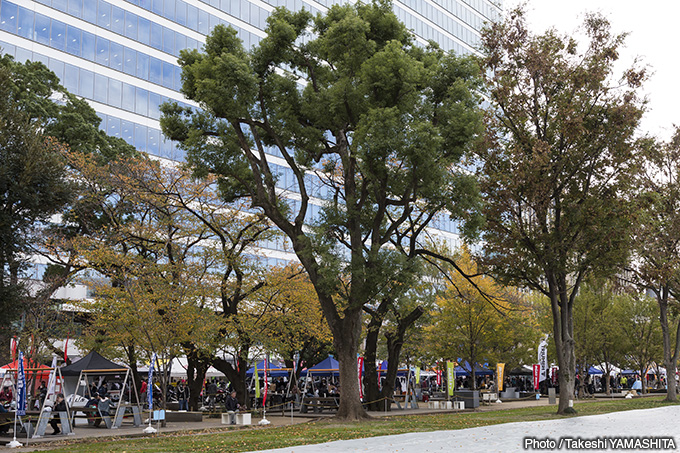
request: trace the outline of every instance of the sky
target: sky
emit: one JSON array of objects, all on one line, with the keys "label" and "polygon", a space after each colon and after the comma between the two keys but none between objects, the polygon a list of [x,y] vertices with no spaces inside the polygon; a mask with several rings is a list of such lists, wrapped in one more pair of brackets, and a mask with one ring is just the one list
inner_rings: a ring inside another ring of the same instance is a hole
[{"label": "sky", "polygon": [[[540,33],[551,27],[563,33],[573,34],[582,23],[585,12],[599,12],[609,19],[614,33],[629,33],[621,53],[619,73],[623,69],[631,66],[637,56],[650,71],[651,76],[642,89],[648,100],[648,110],[641,124],[641,132],[645,132],[664,140],[670,139],[674,124],[680,125],[680,87],[678,83],[680,76],[680,60],[677,48],[680,44],[680,0],[531,0],[527,3],[528,19],[531,29],[536,33]],[[509,10],[519,4],[521,0],[504,0],[504,9]]]}]

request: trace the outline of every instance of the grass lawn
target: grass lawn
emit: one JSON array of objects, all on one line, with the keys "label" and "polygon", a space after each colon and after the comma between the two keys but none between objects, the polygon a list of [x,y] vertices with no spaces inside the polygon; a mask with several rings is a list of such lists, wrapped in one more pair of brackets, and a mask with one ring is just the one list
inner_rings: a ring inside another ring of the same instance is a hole
[{"label": "grass lawn", "polygon": [[[170,434],[149,438],[112,441],[92,441],[66,444],[50,451],[55,452],[124,452],[239,452],[283,447],[332,441],[416,432],[424,432],[438,430],[452,430],[504,423],[556,419],[562,417],[555,415],[556,405],[526,408],[468,413],[406,416],[380,417],[358,423],[339,423],[326,419],[303,424],[273,428],[258,428],[208,434],[193,433],[188,435]],[[654,408],[670,404],[662,401],[663,397],[653,397],[627,400],[621,399],[574,404],[580,415],[592,415],[625,410]]]}]

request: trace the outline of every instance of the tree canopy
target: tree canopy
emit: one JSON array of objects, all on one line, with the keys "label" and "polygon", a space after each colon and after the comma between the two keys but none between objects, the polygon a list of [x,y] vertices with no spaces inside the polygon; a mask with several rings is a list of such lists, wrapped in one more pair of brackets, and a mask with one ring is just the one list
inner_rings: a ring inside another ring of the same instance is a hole
[{"label": "tree canopy", "polygon": [[198,174],[216,173],[223,196],[229,199],[246,196],[292,241],[292,246],[315,289],[333,337],[343,383],[339,417],[358,418],[365,414],[359,403],[355,361],[360,336],[362,307],[390,290],[389,284],[408,271],[418,252],[428,224],[440,214],[474,221],[477,203],[475,178],[457,166],[481,129],[476,90],[478,86],[477,67],[471,60],[453,57],[433,46],[415,46],[411,33],[397,20],[388,1],[375,1],[368,4],[333,5],[326,14],[313,17],[305,10],[295,13],[277,7],[268,18],[267,36],[254,48],[245,50],[233,29],[218,25],[207,39],[203,52],[194,50],[181,52],[183,93],[202,107],[196,110],[164,105],[161,123],[165,135],[181,142]]}]

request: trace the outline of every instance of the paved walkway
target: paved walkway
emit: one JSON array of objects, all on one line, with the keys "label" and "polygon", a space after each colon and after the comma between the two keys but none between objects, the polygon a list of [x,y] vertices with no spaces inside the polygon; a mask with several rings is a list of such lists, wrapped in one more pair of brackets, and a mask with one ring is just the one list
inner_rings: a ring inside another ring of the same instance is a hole
[{"label": "paved walkway", "polygon": [[[78,425],[74,428],[75,435],[69,436],[60,435],[56,436],[49,435],[51,428],[46,429],[48,433],[44,438],[27,440],[24,436],[17,439],[27,447],[12,450],[14,451],[34,451],[38,449],[43,450],[56,446],[65,440],[79,440],[86,441],[90,439],[147,437],[142,431],[145,426],[135,427],[128,423],[124,423],[120,429],[114,430]],[[160,433],[197,433],[220,432],[238,429],[251,429],[257,426],[261,418],[252,418],[252,426],[237,426],[221,425],[221,418],[211,418],[204,416],[202,422],[168,422],[165,428],[160,428]],[[305,423],[318,418],[329,418],[335,414],[329,413],[315,414],[311,413],[303,415],[296,411],[291,419],[289,412],[283,417],[280,412],[269,413],[267,419],[271,422],[271,426],[284,426],[294,424]],[[538,400],[531,399],[525,400],[509,401],[498,404],[494,403],[486,406],[481,406],[476,410],[483,411],[495,411],[499,410],[548,405],[548,398],[542,398]],[[394,405],[391,412],[369,412],[373,416],[392,416],[438,414],[457,412],[461,411],[427,409],[427,404],[419,403],[419,409],[398,410]],[[11,435],[0,435],[0,449],[13,439]],[[312,452],[320,446],[310,446]],[[86,422],[80,419],[81,424]],[[296,453],[300,447],[296,447]],[[386,451],[397,451],[395,450],[382,450]]]},{"label": "paved walkway", "polygon": [[[628,446],[635,447],[636,439],[629,436],[657,436],[653,444],[638,444],[639,448],[626,449],[626,451],[679,451],[680,433],[680,405],[660,408],[628,411],[547,421],[511,423],[459,430],[404,434],[333,442],[264,451],[268,453],[293,453],[412,452],[422,453],[433,452],[464,451],[468,453],[514,452],[525,451],[525,438],[544,440],[544,444],[528,442],[536,451],[611,451],[624,450],[625,445],[620,443],[622,438],[634,443]],[[588,448],[584,441],[593,441],[592,448]],[[642,442],[647,442],[641,438],[637,438]]]}]

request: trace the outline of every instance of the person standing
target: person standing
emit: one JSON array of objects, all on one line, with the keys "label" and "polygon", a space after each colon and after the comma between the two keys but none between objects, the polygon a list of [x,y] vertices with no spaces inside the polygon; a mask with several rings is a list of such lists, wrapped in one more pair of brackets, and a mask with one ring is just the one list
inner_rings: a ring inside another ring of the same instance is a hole
[{"label": "person standing", "polygon": [[206,389],[208,404],[208,408],[212,410],[216,409],[215,408],[215,405],[217,393],[217,386],[214,381],[212,381],[207,385]]},{"label": "person standing", "polygon": [[179,411],[185,410],[183,411],[188,411],[188,407],[189,389],[182,381],[178,386],[177,395],[179,403]]}]

